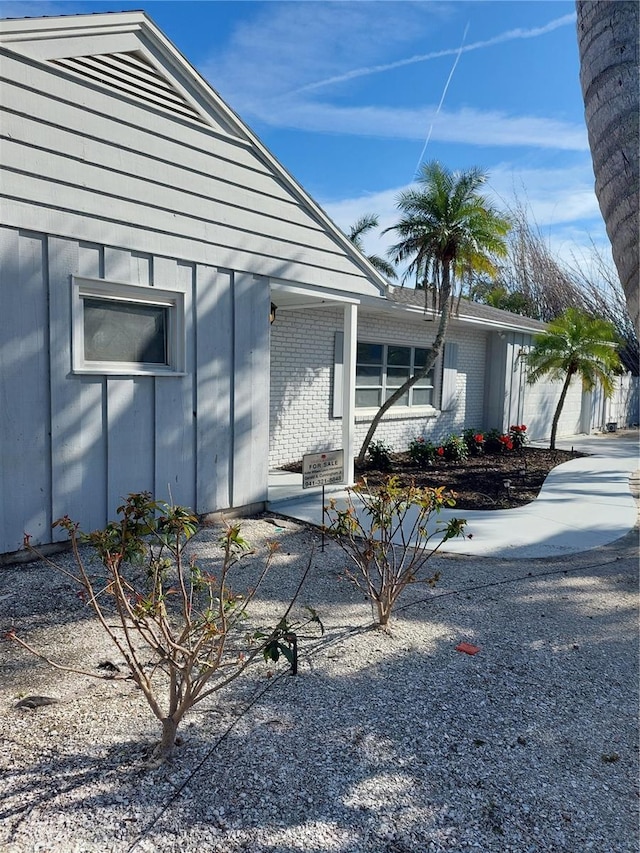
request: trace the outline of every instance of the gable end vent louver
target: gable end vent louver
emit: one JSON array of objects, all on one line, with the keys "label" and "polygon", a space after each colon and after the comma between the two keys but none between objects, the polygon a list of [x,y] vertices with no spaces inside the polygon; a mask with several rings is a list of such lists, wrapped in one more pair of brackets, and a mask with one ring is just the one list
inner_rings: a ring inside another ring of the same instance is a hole
[{"label": "gable end vent louver", "polygon": [[140,53],[130,52],[65,58],[51,60],[52,64],[60,66],[153,107],[158,107],[173,114],[206,124],[205,120],[185,99],[180,92],[159,73]]}]

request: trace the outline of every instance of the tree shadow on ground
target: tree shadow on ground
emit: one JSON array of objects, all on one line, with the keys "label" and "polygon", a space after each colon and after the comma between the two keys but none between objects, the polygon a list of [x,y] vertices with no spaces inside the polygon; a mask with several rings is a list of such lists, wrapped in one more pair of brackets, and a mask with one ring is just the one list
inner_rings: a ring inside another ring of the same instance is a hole
[{"label": "tree shadow on ground", "polygon": [[[472,843],[491,853],[505,849],[560,849],[577,853],[591,840],[598,849],[629,853],[637,848],[637,804],[633,791],[637,768],[637,567],[637,531],[618,543],[577,557],[526,561],[442,557],[443,581],[433,595],[425,596],[421,587],[408,590],[393,619],[391,633],[368,630],[369,612],[350,586],[322,583],[330,636],[301,661],[301,676],[239,682],[212,706],[193,714],[173,764],[152,771],[143,766],[147,745],[119,740],[106,747],[54,753],[9,772],[6,798],[0,817],[17,824],[31,814],[20,811],[27,796],[33,815],[52,810],[75,827],[74,843],[99,839],[100,827],[119,827],[110,849],[125,850],[139,839],[139,849],[172,851],[200,844],[205,835],[213,852],[285,853],[305,848],[310,853],[404,853],[425,849],[457,850]],[[272,587],[264,587],[269,606],[297,583],[285,562]],[[299,560],[306,537],[291,531],[281,542]],[[478,644],[481,652],[471,657],[455,650],[460,639]],[[268,691],[244,714],[259,688],[266,684]],[[328,563],[319,573],[336,572]]]}]

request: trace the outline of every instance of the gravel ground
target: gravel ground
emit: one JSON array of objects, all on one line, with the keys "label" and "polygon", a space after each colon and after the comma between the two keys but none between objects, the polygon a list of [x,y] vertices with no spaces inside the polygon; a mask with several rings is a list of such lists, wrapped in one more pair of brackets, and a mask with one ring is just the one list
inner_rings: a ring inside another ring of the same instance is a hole
[{"label": "gravel ground", "polygon": [[[636,853],[638,846],[638,530],[604,548],[560,559],[516,561],[445,556],[436,560],[443,577],[434,591],[415,586],[401,598],[388,633],[371,628],[371,610],[354,588],[338,578],[345,557],[333,542],[321,553],[316,532],[286,520],[279,529],[261,517],[243,521],[243,533],[261,554],[268,539],[280,539],[281,547],[258,605],[264,614],[284,607],[315,544],[314,567],[299,599],[317,607],[326,629],[324,637],[303,641],[299,676],[293,678],[283,666],[258,665],[224,692],[194,708],[181,727],[183,740],[170,764],[149,766],[149,747],[159,735],[158,724],[133,684],[54,671],[13,643],[2,642],[0,789],[0,848],[7,853],[34,851],[262,853],[410,853],[428,851]],[[36,563],[0,571],[0,630],[15,625],[19,633],[56,660],[92,668],[105,659],[119,662],[67,579]],[[205,565],[217,554],[216,529],[203,529],[192,544]],[[15,707],[20,698],[37,693],[60,701],[31,710]],[[481,647],[474,657],[455,650],[462,640]]]}]

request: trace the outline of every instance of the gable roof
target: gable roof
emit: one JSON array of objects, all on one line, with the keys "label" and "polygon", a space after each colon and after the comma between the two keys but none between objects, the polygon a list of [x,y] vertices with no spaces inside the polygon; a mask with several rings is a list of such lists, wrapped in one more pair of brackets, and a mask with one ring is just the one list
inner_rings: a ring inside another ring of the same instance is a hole
[{"label": "gable roof", "polygon": [[[458,312],[452,315],[452,320],[466,321],[480,325],[487,325],[503,329],[511,329],[515,331],[525,331],[533,333],[545,332],[546,324],[540,321],[466,299],[461,298]],[[394,303],[400,306],[422,312],[425,310],[425,296],[424,291],[411,288],[397,287],[388,287],[388,298]],[[433,313],[427,309],[428,314]]]},{"label": "gable roof", "polygon": [[143,11],[35,18],[7,19],[0,21],[0,48],[62,72],[85,84],[117,96],[122,100],[152,109],[179,122],[203,129],[252,152],[262,164],[327,236],[348,267],[357,290],[380,296],[385,294],[386,281],[246,125]]}]

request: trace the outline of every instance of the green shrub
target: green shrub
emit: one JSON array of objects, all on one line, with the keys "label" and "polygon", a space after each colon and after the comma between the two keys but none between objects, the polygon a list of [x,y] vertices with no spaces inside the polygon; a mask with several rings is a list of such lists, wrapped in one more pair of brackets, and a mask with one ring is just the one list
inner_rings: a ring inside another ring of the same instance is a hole
[{"label": "green shrub", "polygon": [[411,459],[421,468],[425,468],[433,464],[436,454],[436,449],[432,442],[426,440],[421,436],[412,439],[410,443],[408,452]]},{"label": "green shrub", "polygon": [[369,460],[372,467],[382,471],[386,471],[390,469],[392,464],[391,457],[391,447],[381,441],[371,443],[368,449]]},{"label": "green shrub", "polygon": [[447,461],[454,462],[463,462],[467,460],[469,453],[466,443],[462,437],[451,433],[447,438],[443,445],[444,451],[444,457]]}]

